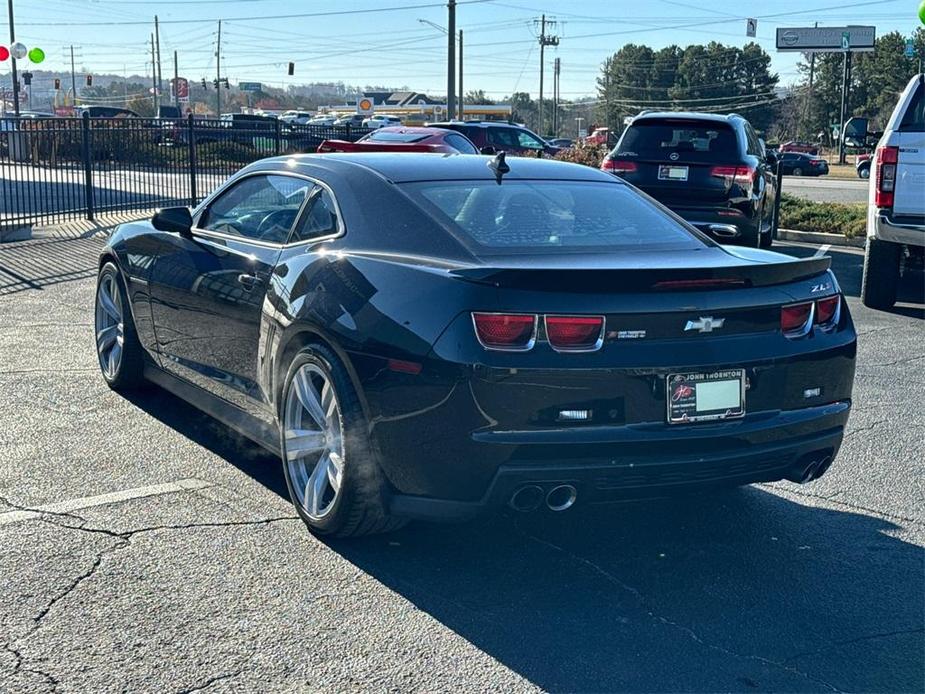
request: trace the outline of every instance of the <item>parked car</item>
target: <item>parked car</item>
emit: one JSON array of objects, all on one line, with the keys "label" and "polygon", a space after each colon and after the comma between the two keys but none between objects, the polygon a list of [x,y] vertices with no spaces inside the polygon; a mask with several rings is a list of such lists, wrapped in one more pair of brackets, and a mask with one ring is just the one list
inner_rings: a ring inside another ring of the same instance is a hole
[{"label": "parked car", "polygon": [[[196,144],[202,145],[219,142],[233,142],[241,144],[252,144],[255,138],[275,137],[278,125],[276,118],[251,114],[225,114],[219,119],[206,119],[194,121],[193,127]],[[185,144],[189,142],[189,129],[183,124],[174,124],[168,123],[164,125],[172,130],[172,137],[176,143]]]},{"label": "parked car", "polygon": [[315,117],[312,113],[304,111],[287,111],[279,116],[279,120],[288,124],[295,125],[304,125],[309,123]]},{"label": "parked car", "polygon": [[828,162],[823,158],[813,155],[795,152],[782,152],[780,155],[780,170],[782,175],[804,176],[818,176],[827,175],[829,172]]},{"label": "parked car", "polygon": [[362,127],[365,117],[361,114],[352,114],[339,117],[334,123],[335,126],[341,126]]},{"label": "parked car", "polygon": [[815,144],[807,142],[791,141],[783,143],[780,147],[780,152],[794,152],[815,155],[819,155],[819,146]]},{"label": "parked car", "polygon": [[605,127],[600,127],[593,129],[595,130],[583,139],[586,144],[607,145],[611,142],[611,132],[609,128]]},{"label": "parked car", "polygon": [[925,74],[920,74],[911,79],[900,97],[877,146],[870,175],[867,226],[867,240],[862,282],[862,300],[867,307],[886,310],[895,304],[902,269],[914,266],[922,267],[925,251]]},{"label": "parked car", "polygon": [[436,152],[470,154],[479,154],[478,149],[462,134],[451,130],[429,127],[405,127],[386,127],[375,130],[354,142],[339,140],[325,140],[317,149],[317,153],[340,152],[367,152],[378,151],[401,152]]},{"label": "parked car", "polygon": [[870,178],[873,155],[871,154],[860,154],[856,156],[856,162],[855,166],[858,177],[865,180]]},{"label": "parked car", "polygon": [[555,138],[547,140],[547,142],[550,146],[559,148],[560,149],[566,149],[572,147],[574,144],[574,140],[567,138]]},{"label": "parked car", "polygon": [[401,125],[401,119],[397,116],[391,115],[377,114],[363,119],[361,123],[363,127],[372,128],[380,128]]},{"label": "parked car", "polygon": [[326,114],[321,114],[315,116],[306,122],[305,125],[320,126],[333,126],[337,120],[337,116]]},{"label": "parked car", "polygon": [[494,154],[501,151],[512,154],[531,156],[553,156],[561,151],[560,147],[553,146],[525,127],[502,122],[488,121],[450,121],[428,124],[434,127],[454,130],[463,134],[484,154]]},{"label": "parked car", "polygon": [[247,166],[195,208],[160,209],[151,221],[124,224],[109,237],[100,257],[95,307],[95,343],[103,379],[118,391],[152,380],[280,455],[290,496],[300,517],[316,534],[350,536],[393,529],[409,518],[461,519],[496,508],[565,510],[574,506],[783,479],[806,483],[824,474],[840,448],[851,405],[857,341],[851,317],[827,257],[803,258],[720,246],[620,180],[590,167],[549,160],[428,154],[332,154],[267,159]]},{"label": "parked car", "polygon": [[628,181],[656,199],[699,229],[722,241],[771,248],[778,224],[776,158],[766,153],[763,144],[748,121],[741,116],[675,112],[648,112],[632,119],[615,147],[604,159],[601,168]]}]

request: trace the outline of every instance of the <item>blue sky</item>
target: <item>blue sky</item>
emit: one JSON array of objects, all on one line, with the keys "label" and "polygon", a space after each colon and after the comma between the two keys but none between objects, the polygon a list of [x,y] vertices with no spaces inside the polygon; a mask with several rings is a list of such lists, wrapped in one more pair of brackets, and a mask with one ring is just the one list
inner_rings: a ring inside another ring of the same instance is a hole
[{"label": "blue sky", "polygon": [[[349,84],[403,86],[437,95],[445,93],[446,38],[422,19],[446,26],[447,10],[439,0],[112,0],[15,0],[17,39],[30,46],[42,46],[47,56],[43,68],[69,73],[68,47],[74,43],[79,72],[142,74],[150,73],[150,37],[155,13],[161,21],[161,48],[164,78],[172,73],[172,52],[179,51],[180,74],[195,80],[215,75],[216,20],[223,19],[222,72],[232,81],[259,81],[276,86],[317,81],[342,81]],[[796,79],[797,54],[774,53],[774,30],[779,26],[874,24],[879,35],[895,29],[909,34],[917,27],[917,0],[789,0],[733,4],[672,0],[566,0],[458,0],[457,27],[465,32],[465,89],[482,88],[495,100],[518,90],[537,94],[539,58],[537,18],[543,13],[557,21],[549,32],[560,36],[559,48],[547,48],[547,96],[550,92],[552,58],[561,58],[563,98],[593,95],[601,61],[627,42],[643,43],[657,48],[674,43],[684,45],[714,40],[740,46],[746,43],[745,18],[758,17],[758,42],[773,55],[773,66],[784,85]],[[9,38],[5,14],[0,14],[2,42]],[[286,63],[296,62],[296,76],[286,76]],[[0,65],[0,74],[9,71],[7,63]]]}]

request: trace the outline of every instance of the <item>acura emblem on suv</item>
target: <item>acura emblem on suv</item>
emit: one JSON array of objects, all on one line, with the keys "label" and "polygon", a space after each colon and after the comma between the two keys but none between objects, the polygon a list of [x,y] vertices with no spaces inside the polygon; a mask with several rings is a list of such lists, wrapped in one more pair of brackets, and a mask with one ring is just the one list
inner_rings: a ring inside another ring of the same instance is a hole
[{"label": "acura emblem on suv", "polygon": [[699,319],[695,321],[690,320],[686,323],[684,331],[698,330],[701,333],[709,333],[716,329],[722,328],[724,324],[725,318],[715,319],[711,316],[706,317],[699,317]]}]

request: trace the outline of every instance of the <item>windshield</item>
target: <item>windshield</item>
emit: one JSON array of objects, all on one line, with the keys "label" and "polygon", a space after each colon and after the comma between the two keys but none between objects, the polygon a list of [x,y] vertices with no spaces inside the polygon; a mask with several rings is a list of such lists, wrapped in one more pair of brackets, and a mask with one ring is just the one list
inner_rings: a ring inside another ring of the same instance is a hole
[{"label": "windshield", "polygon": [[420,134],[421,133],[402,131],[404,132],[386,131],[378,130],[361,139],[367,141],[409,143],[419,142],[430,136],[430,133]]},{"label": "windshield", "polygon": [[724,124],[713,122],[673,120],[645,120],[633,124],[627,129],[619,142],[614,154],[619,157],[666,160],[670,153],[677,152],[685,159],[711,161],[718,157],[734,157],[739,152],[734,131]]},{"label": "windshield", "polygon": [[629,187],[616,183],[598,182],[509,180],[499,185],[493,181],[441,181],[410,183],[402,186],[419,204],[444,223],[467,245],[486,254],[523,253],[606,252],[617,250],[682,250],[702,248],[707,244],[680,223]]}]

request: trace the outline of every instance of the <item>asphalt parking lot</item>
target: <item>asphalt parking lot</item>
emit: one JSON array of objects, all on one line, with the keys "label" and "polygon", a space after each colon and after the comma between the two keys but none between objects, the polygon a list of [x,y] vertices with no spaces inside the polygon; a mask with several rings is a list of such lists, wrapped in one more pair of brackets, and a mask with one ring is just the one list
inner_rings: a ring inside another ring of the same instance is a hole
[{"label": "asphalt parking lot", "polygon": [[[157,388],[126,399],[108,390],[97,371],[91,332],[95,256],[102,240],[91,238],[39,239],[0,247],[0,692],[457,690],[478,691],[922,691],[925,686],[925,477],[922,473],[925,338],[922,275],[907,278],[902,303],[891,313],[866,310],[858,300],[863,255],[853,249],[829,250],[860,333],[854,409],[842,451],[825,478],[808,486],[780,483],[679,500],[531,515],[506,514],[465,525],[412,524],[398,533],[349,542],[322,542],[310,536],[289,505],[279,461]],[[781,243],[780,251],[811,256],[818,247]]]}]

